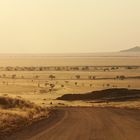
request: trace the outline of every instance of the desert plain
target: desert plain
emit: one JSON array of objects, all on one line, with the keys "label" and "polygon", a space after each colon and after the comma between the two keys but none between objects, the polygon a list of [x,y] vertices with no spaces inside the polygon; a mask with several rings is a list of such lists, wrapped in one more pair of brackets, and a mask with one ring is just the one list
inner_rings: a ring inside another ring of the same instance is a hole
[{"label": "desert plain", "polygon": [[[70,109],[70,110],[75,111],[71,108],[75,107],[79,108],[79,110],[83,111],[83,115],[86,115],[86,111],[91,109],[95,107],[95,112],[99,112],[96,108],[106,108],[127,109],[138,110],[139,113],[140,105],[140,97],[139,95],[131,101],[128,97],[121,100],[116,101],[112,100],[99,102],[95,102],[94,100],[60,100],[59,98],[66,94],[84,94],[96,91],[102,91],[110,89],[119,89],[136,90],[140,90],[140,57],[136,55],[136,56],[127,55],[123,56],[119,55],[113,56],[81,56],[68,56],[70,57],[62,56],[50,56],[32,55],[34,56],[26,55],[21,56],[15,55],[10,56],[1,56],[0,61],[0,115],[1,113],[0,121],[1,139],[9,140],[12,138],[11,134],[17,130],[33,124],[46,118],[54,117],[55,112],[58,108],[58,118],[60,119],[59,113],[62,112],[70,113],[73,116],[70,111],[66,111]],[[114,137],[114,131],[112,138],[121,139],[123,140],[126,136]],[[61,136],[57,139],[70,139],[66,133],[66,137],[62,138]],[[36,138],[42,140],[45,138],[42,136]],[[52,140],[56,139],[58,135],[57,135],[53,137],[52,136]],[[137,126],[137,130],[140,130],[139,122]],[[98,109],[102,112],[106,112],[106,110]],[[80,108],[89,108],[85,111]],[[107,137],[108,134],[105,133],[106,137],[107,138],[111,139],[111,137]],[[80,116],[80,112],[74,111]],[[95,115],[94,113],[91,113],[90,116]],[[113,116],[116,117],[118,122],[118,116]],[[66,117],[66,114],[61,116]],[[128,113],[126,109],[125,111],[127,112],[124,116]],[[19,134],[15,135],[21,137]],[[34,139],[32,134],[31,137],[34,140]],[[139,135],[136,139],[140,138]],[[107,112],[108,116],[109,114],[108,110]],[[99,114],[103,116],[103,113]],[[26,137],[22,139],[28,139]],[[89,139],[88,137],[83,139]],[[75,136],[73,139],[77,138]],[[101,139],[106,139],[102,137]],[[111,112],[115,110],[111,110]],[[51,110],[55,110],[54,112]],[[14,135],[13,139],[15,139]]]}]

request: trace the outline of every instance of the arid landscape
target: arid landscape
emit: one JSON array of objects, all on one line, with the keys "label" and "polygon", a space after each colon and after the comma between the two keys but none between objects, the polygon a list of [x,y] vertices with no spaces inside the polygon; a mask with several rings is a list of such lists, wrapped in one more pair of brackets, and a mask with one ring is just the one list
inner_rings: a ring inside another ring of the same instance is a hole
[{"label": "arid landscape", "polygon": [[[23,134],[28,132],[22,132],[22,129],[27,126],[30,127],[35,124],[38,129],[36,130],[32,128],[33,133],[28,137],[32,137],[35,132],[41,136],[40,132],[51,128],[51,122],[48,122],[47,119],[51,121],[52,117],[52,125],[63,119],[64,115],[69,109],[73,111],[72,107],[77,110],[76,108],[81,108],[78,113],[82,113],[83,110],[83,116],[91,108],[97,110],[105,111],[105,118],[108,113],[107,109],[114,108],[115,113],[113,119],[118,119],[116,112],[123,111],[123,109],[126,113],[128,109],[130,114],[134,112],[140,112],[140,61],[134,64],[128,59],[134,59],[135,57],[139,60],[139,56],[128,56],[124,58],[128,65],[122,65],[123,61],[124,60],[120,61],[121,57],[118,56],[113,59],[110,64],[102,64],[97,65],[93,63],[85,65],[78,65],[79,61],[85,58],[87,59],[91,57],[85,56],[78,58],[72,57],[74,56],[69,57],[69,62],[64,56],[58,56],[62,62],[57,61],[57,66],[55,66],[56,63],[46,66],[47,62],[50,58],[49,56],[46,62],[47,56],[44,59],[44,56],[37,61],[43,61],[44,65],[42,66],[37,66],[33,64],[34,59],[38,59],[38,56],[31,57],[27,57],[23,56],[21,60],[19,58],[16,63],[16,59],[21,56],[15,56],[10,60],[14,62],[14,65],[9,63],[4,65],[0,67],[0,104],[1,108],[0,111],[1,115],[0,122],[0,139],[5,140],[17,139],[21,139],[20,133],[13,134],[19,129]],[[123,140],[126,137],[122,136],[116,136],[112,134],[114,138]],[[47,129],[46,126],[40,126],[41,121],[46,121],[45,123],[49,125]],[[60,140],[65,139],[69,139],[69,136],[64,134],[64,138],[60,135]],[[48,138],[52,134],[45,134],[46,137],[42,136],[41,140]],[[66,65],[71,61],[75,63],[72,65]],[[104,57],[104,61],[107,61],[110,57]],[[99,61],[103,57],[94,57]],[[96,111],[89,115],[94,117]],[[58,134],[57,136],[52,138],[53,140],[57,140]],[[23,66],[23,62],[25,59],[29,59],[24,62],[26,66]],[[137,127],[140,128],[140,122],[138,122]],[[24,140],[28,138],[27,137],[22,136]],[[74,139],[78,136],[79,132],[76,135],[73,139]],[[116,64],[113,61],[118,60]],[[106,132],[102,135],[108,135]],[[38,136],[34,139],[40,139]],[[109,139],[112,137],[105,136]],[[135,115],[134,119],[139,115]],[[99,124],[96,124],[97,129]],[[90,134],[85,134],[89,137]],[[77,114],[70,114],[75,116]],[[140,138],[138,135],[136,139]],[[67,119],[71,119],[69,116]],[[119,128],[122,129],[127,129],[125,128]],[[88,109],[83,109],[86,107]],[[61,64],[63,61],[63,65]],[[125,127],[129,127],[129,125]]]},{"label": "arid landscape", "polygon": [[59,0],[0,0],[0,140],[140,140],[140,7],[140,0]]}]

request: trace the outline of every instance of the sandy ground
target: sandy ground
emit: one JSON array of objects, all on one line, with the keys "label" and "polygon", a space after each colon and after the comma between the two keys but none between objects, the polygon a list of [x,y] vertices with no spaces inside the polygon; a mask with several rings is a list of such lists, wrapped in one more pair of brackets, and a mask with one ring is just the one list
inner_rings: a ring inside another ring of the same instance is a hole
[{"label": "sandy ground", "polygon": [[140,114],[140,110],[125,109],[105,108],[80,108],[76,107],[78,108],[64,108],[58,109],[54,115],[54,116],[47,120],[43,120],[39,122],[20,131],[11,136],[6,137],[3,139],[0,140],[53,140],[78,140],[76,139],[83,140],[135,140],[139,140],[140,138],[140,132],[139,134],[140,126],[140,120],[139,116]]},{"label": "sandy ground", "polygon": [[85,57],[81,56],[77,56],[77,53],[75,57],[68,56],[62,57],[64,56],[48,56],[50,57],[44,56],[36,56],[28,55],[22,56],[23,55],[16,56],[18,55],[12,56],[0,56],[0,66],[47,66],[45,65],[50,66],[73,66],[80,65],[84,66],[86,65],[93,66],[98,65],[96,66],[105,65],[140,65],[140,56],[138,52],[137,56],[133,55],[132,57],[129,57],[130,54],[126,54],[121,56],[113,56],[113,54],[110,54],[104,57],[102,53],[100,56],[93,57],[95,56],[87,56]]}]

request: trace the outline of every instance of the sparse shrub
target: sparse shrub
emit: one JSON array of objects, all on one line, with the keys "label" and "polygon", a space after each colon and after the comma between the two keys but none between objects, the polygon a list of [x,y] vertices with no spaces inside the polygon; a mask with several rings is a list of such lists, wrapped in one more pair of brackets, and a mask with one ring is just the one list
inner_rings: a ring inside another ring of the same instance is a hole
[{"label": "sparse shrub", "polygon": [[70,81],[65,81],[66,84],[70,83],[68,82]]},{"label": "sparse shrub", "polygon": [[119,76],[116,76],[116,79],[119,79]]},{"label": "sparse shrub", "polygon": [[88,76],[88,80],[89,78],[91,81],[92,77],[93,76]]},{"label": "sparse shrub", "polygon": [[52,80],[56,78],[54,75],[49,75],[49,78]]},{"label": "sparse shrub", "polygon": [[121,75],[120,78],[122,80],[124,80],[126,77],[123,75]]},{"label": "sparse shrub", "polygon": [[88,79],[93,80],[97,79],[96,78],[95,76],[88,76]]},{"label": "sparse shrub", "polygon": [[44,89],[39,90],[40,93],[46,93],[48,92]]},{"label": "sparse shrub", "polygon": [[43,85],[48,86],[50,84],[47,82]]},{"label": "sparse shrub", "polygon": [[80,79],[81,76],[79,75],[74,76],[77,78],[75,79]]},{"label": "sparse shrub", "polygon": [[16,74],[14,74],[10,77],[13,79],[17,78],[16,77]]},{"label": "sparse shrub", "polygon": [[66,105],[63,103],[58,103],[58,105]]},{"label": "sparse shrub", "polygon": [[37,75],[36,74],[35,79],[39,79],[39,76]]},{"label": "sparse shrub", "polygon": [[108,87],[111,85],[109,84],[105,85]]},{"label": "sparse shrub", "polygon": [[65,85],[61,85],[62,89],[64,86]]},{"label": "sparse shrub", "polygon": [[78,84],[76,81],[75,83],[76,87]]},{"label": "sparse shrub", "polygon": [[50,92],[54,89],[55,85],[56,84],[50,84],[50,89],[49,90]]},{"label": "sparse shrub", "polygon": [[121,76],[116,76],[116,79],[124,80],[126,77],[123,75],[119,75]]}]

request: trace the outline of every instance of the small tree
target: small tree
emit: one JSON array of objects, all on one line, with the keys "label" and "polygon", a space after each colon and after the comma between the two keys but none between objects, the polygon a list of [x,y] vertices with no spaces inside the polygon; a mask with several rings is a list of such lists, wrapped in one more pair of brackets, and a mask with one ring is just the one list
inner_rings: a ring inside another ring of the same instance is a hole
[{"label": "small tree", "polygon": [[16,77],[16,75],[14,73],[12,76],[12,79],[15,79]]},{"label": "small tree", "polygon": [[97,79],[96,78],[95,76],[88,76],[88,79],[93,80]]},{"label": "small tree", "polygon": [[62,89],[64,86],[65,85],[61,85]]},{"label": "small tree", "polygon": [[120,77],[121,80],[124,80],[125,78],[124,74],[123,76],[122,74]]},{"label": "small tree", "polygon": [[111,84],[107,84],[107,87],[111,86],[109,85]]},{"label": "small tree", "polygon": [[76,81],[75,83],[76,87],[78,84]]},{"label": "small tree", "polygon": [[50,92],[54,89],[55,85],[56,84],[50,84]]},{"label": "small tree", "polygon": [[92,76],[88,76],[88,79],[91,80],[92,78]]},{"label": "small tree", "polygon": [[36,74],[35,79],[39,79],[39,76],[37,75]]},{"label": "small tree", "polygon": [[121,76],[116,76],[116,79],[124,80],[126,77],[123,75],[119,75]]},{"label": "small tree", "polygon": [[92,84],[90,84],[90,87],[92,87]]},{"label": "small tree", "polygon": [[96,78],[96,76],[93,76],[92,79],[95,80]]},{"label": "small tree", "polygon": [[75,75],[76,79],[80,79],[80,75],[76,75],[76,77]]},{"label": "small tree", "polygon": [[52,80],[56,78],[54,75],[49,75],[49,78]]},{"label": "small tree", "polygon": [[45,87],[49,85],[50,84],[46,82],[44,85],[45,85]]},{"label": "small tree", "polygon": [[65,81],[66,84],[70,83],[68,82],[70,81]]},{"label": "small tree", "polygon": [[119,79],[119,76],[116,76],[116,79]]}]

